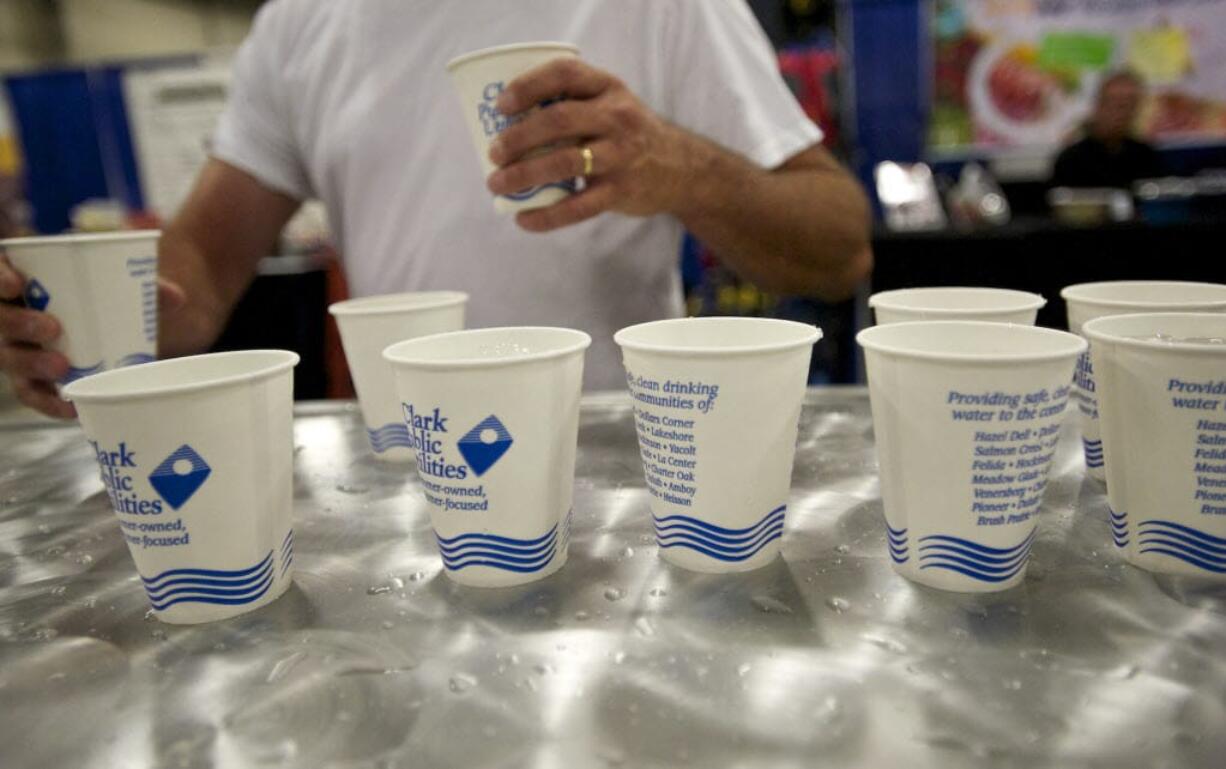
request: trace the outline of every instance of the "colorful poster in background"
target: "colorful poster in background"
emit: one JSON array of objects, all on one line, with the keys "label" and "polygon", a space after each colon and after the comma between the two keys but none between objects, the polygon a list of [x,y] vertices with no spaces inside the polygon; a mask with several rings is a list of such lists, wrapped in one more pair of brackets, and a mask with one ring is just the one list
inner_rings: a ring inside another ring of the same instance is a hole
[{"label": "colorful poster in background", "polygon": [[1111,71],[1128,68],[1143,78],[1147,93],[1137,128],[1138,134],[1158,143],[1226,143],[1226,0],[936,0],[933,22],[935,78],[928,146],[935,151],[988,151],[1015,148],[1055,148],[1076,135],[1090,112],[1100,80]]}]

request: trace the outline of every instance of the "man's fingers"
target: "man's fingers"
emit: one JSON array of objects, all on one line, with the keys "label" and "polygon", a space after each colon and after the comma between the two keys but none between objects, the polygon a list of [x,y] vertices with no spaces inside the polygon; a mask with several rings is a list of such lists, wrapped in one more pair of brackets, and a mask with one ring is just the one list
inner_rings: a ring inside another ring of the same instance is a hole
[{"label": "man's fingers", "polygon": [[57,319],[51,315],[22,307],[7,305],[0,305],[0,339],[37,345],[51,343],[61,335],[62,329]]},{"label": "man's fingers", "polygon": [[581,101],[562,101],[527,115],[524,119],[503,131],[490,146],[490,159],[495,165],[502,166],[519,159],[527,153],[544,146],[608,133],[609,123],[595,100]]},{"label": "man's fingers", "polygon": [[57,381],[66,375],[70,367],[69,361],[62,354],[38,348],[12,344],[0,345],[0,370],[6,371],[18,379],[40,380],[50,382]]},{"label": "man's fingers", "polygon": [[[525,159],[496,171],[490,175],[487,183],[491,192],[501,195],[509,195],[546,184],[569,180],[583,175],[585,164],[581,146],[564,146],[555,148],[547,153]],[[612,142],[598,141],[589,146],[593,154],[593,176],[617,167],[620,156]]]},{"label": "man's fingers", "polygon": [[517,215],[517,223],[524,229],[531,232],[547,232],[584,221],[611,209],[615,199],[615,192],[612,184],[605,182],[595,182],[583,192],[569,197],[549,207],[521,212]]},{"label": "man's fingers", "polygon": [[187,301],[186,292],[179,284],[163,278],[158,278],[158,300],[160,313],[174,313],[186,305]]},{"label": "man's fingers", "polygon": [[497,109],[504,114],[513,115],[548,101],[564,96],[571,98],[586,99],[597,96],[616,82],[615,78],[608,73],[590,66],[578,58],[564,57],[550,62],[534,69],[517,78],[507,85],[497,102]]},{"label": "man's fingers", "polygon": [[0,253],[0,300],[13,300],[21,297],[24,289],[25,282],[8,260],[3,253]]},{"label": "man's fingers", "polygon": [[74,419],[77,415],[75,408],[69,403],[61,399],[56,392],[54,386],[44,382],[37,382],[16,378],[13,382],[14,392],[20,402],[33,409],[49,416],[64,419]]}]

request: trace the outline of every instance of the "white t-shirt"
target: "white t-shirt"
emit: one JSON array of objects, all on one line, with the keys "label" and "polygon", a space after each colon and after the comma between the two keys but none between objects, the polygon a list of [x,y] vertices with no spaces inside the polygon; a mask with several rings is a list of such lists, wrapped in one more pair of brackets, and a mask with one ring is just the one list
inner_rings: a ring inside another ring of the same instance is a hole
[{"label": "white t-shirt", "polygon": [[359,296],[410,290],[457,289],[469,292],[468,326],[553,325],[583,329],[593,336],[585,380],[586,388],[620,388],[624,379],[612,334],[625,325],[679,315],[682,309],[678,262],[681,225],[672,217],[635,218],[610,214],[545,235],[523,232],[510,217],[497,215],[445,66],[452,57],[483,47],[535,40],[574,42],[588,63],[616,74],[651,110],[770,169],[819,141],[821,133],[803,113],[779,75],[775,54],[743,0],[275,0],[264,5],[237,57],[230,100],[217,133],[214,155],[297,199],[323,199],[343,257],[352,293]]}]

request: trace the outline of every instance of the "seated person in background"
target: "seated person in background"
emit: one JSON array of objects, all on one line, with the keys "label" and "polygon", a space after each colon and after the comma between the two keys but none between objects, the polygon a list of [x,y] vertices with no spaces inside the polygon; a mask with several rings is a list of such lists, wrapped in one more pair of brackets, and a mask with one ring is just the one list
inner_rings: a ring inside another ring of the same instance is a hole
[{"label": "seated person in background", "polygon": [[1161,171],[1158,155],[1152,146],[1131,136],[1143,95],[1143,84],[1137,75],[1126,70],[1108,76],[1100,86],[1094,110],[1085,126],[1083,138],[1065,148],[1056,159],[1052,181],[1052,187],[1109,188],[1129,189],[1137,180],[1159,176]]}]

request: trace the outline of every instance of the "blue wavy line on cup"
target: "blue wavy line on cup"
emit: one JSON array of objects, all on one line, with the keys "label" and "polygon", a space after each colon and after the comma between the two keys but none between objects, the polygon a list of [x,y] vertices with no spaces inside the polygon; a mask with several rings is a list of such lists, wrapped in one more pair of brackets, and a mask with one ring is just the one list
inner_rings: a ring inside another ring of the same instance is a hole
[{"label": "blue wavy line on cup", "polygon": [[556,544],[556,537],[552,536],[544,542],[537,545],[529,546],[510,545],[494,543],[484,540],[476,539],[452,545],[445,545],[439,544],[439,550],[446,557],[457,557],[467,551],[475,549],[504,553],[509,556],[526,557],[534,557]]},{"label": "blue wavy line on cup", "polygon": [[749,559],[782,535],[786,510],[785,505],[776,508],[748,527],[737,529],[723,527],[689,516],[675,515],[654,518],[657,545],[662,549],[684,547],[724,562],[741,562]]},{"label": "blue wavy line on cup", "polygon": [[531,199],[544,190],[553,188],[562,190],[570,194],[577,192],[577,187],[573,181],[563,181],[543,185],[531,188],[515,193],[506,194],[501,196],[514,202],[522,202]]},{"label": "blue wavy line on cup", "polygon": [[[740,536],[729,536],[711,533],[707,526],[694,519],[683,516],[670,516],[666,519],[655,519],[657,537],[685,536],[689,535],[700,539],[704,539],[721,546],[734,548],[746,545],[756,540],[764,530],[782,524],[785,516],[782,511],[759,522],[750,533]],[[661,524],[661,520],[676,520],[685,522]]]},{"label": "blue wavy line on cup", "polygon": [[1188,536],[1176,530],[1170,530],[1163,528],[1141,529],[1139,533],[1140,540],[1143,544],[1147,538],[1155,538],[1160,537],[1168,539],[1180,545],[1201,550],[1211,557],[1218,558],[1226,558],[1226,548],[1209,544],[1200,539]]},{"label": "blue wavy line on cup", "polygon": [[70,367],[65,375],[60,380],[61,384],[68,384],[75,381],[100,372],[104,370],[104,364],[101,362],[91,367]]},{"label": "blue wavy line on cup", "polygon": [[481,533],[469,533],[458,535],[449,539],[442,537],[436,533],[436,538],[440,545],[450,546],[468,540],[483,540],[512,546],[527,547],[539,545],[552,537],[557,527],[555,526],[542,536],[532,540],[522,540]]},{"label": "blue wavy line on cup", "polygon": [[266,561],[271,560],[271,550],[264,560],[254,566],[247,569],[233,571],[185,568],[168,570],[153,577],[147,577],[141,576],[143,582],[147,588],[167,577],[185,575],[235,579],[249,576],[262,569]]},{"label": "blue wavy line on cup", "polygon": [[[146,591],[153,607],[159,611],[179,603],[192,602],[227,605],[239,605],[252,602],[264,595],[274,580],[271,550],[255,568],[226,572],[215,570],[172,570],[160,576],[153,587],[146,585]],[[164,579],[173,572],[194,572],[206,572],[208,576],[190,575]],[[216,578],[217,574],[238,575],[231,579]]]},{"label": "blue wavy line on cup", "polygon": [[254,577],[238,580],[224,580],[212,578],[186,577],[166,581],[154,588],[146,588],[147,593],[151,599],[159,600],[170,593],[179,592],[194,588],[228,590],[237,590],[241,588],[246,588],[262,580],[272,570],[272,564],[270,560]]},{"label": "blue wavy line on cup", "polygon": [[694,543],[713,551],[732,557],[739,556],[747,552],[761,550],[760,546],[763,541],[775,538],[783,528],[783,521],[763,529],[752,539],[743,544],[731,546],[714,542],[709,539],[687,532],[673,533],[657,533],[657,543],[667,546],[685,543]]},{"label": "blue wavy line on cup", "polygon": [[383,453],[389,449],[399,447],[413,449],[412,440],[407,426],[401,423],[392,423],[376,429],[367,429],[369,442],[376,453]]},{"label": "blue wavy line on cup", "polygon": [[189,595],[182,595],[167,601],[152,603],[153,608],[160,611],[177,604],[189,602],[219,605],[242,605],[251,603],[257,600],[267,593],[273,582],[273,575],[269,574],[263,583],[257,587],[255,592],[246,595],[231,597],[211,594]]},{"label": "blue wavy line on cup", "polygon": [[524,540],[481,533],[469,533],[450,538],[444,538],[435,533],[444,566],[450,570],[455,571],[472,566],[484,566],[513,572],[528,573],[539,571],[551,562],[557,550],[559,526],[555,525],[542,537]]},{"label": "blue wavy line on cup", "polygon": [[286,573],[293,562],[293,557],[292,552],[284,560],[280,574],[283,578]]},{"label": "blue wavy line on cup", "polygon": [[1226,548],[1226,539],[1214,536],[1195,528],[1169,521],[1152,519],[1142,522],[1139,526],[1140,530],[1149,527],[1157,527],[1181,533],[1197,540],[1209,546]]},{"label": "blue wavy line on cup", "polygon": [[283,553],[288,549],[292,550],[293,540],[293,536],[294,532],[291,528],[283,541],[282,550]]},{"label": "blue wavy line on cup", "polygon": [[908,528],[894,530],[887,522],[886,526],[887,532],[887,545],[890,557],[894,563],[899,564],[905,563],[909,561],[909,551]]},{"label": "blue wavy line on cup", "polygon": [[444,561],[445,566],[452,571],[458,571],[473,566],[482,566],[517,573],[534,573],[540,571],[552,561],[554,556],[554,551],[551,551],[537,563],[525,565],[513,565],[500,560],[485,560],[481,559],[450,563]]},{"label": "blue wavy line on cup", "polygon": [[1109,508],[1109,521],[1113,543],[1120,548],[1126,547],[1129,541],[1129,528],[1126,513],[1118,513]]},{"label": "blue wavy line on cup", "polygon": [[1212,573],[1226,573],[1226,540],[1206,533],[1194,528],[1168,521],[1150,520],[1141,523],[1138,528],[1139,553],[1153,553],[1175,558]]},{"label": "blue wavy line on cup", "polygon": [[979,581],[994,583],[1004,582],[1014,577],[1025,568],[1037,530],[1033,530],[1020,544],[1007,548],[990,547],[967,539],[943,535],[930,535],[920,539],[921,544],[920,569],[936,568],[952,571]]},{"label": "blue wavy line on cup", "polygon": [[675,547],[684,547],[695,551],[712,558],[727,562],[742,562],[754,556],[772,542],[780,538],[784,532],[781,524],[777,529],[769,531],[763,540],[756,545],[753,549],[736,556],[724,554],[711,549],[698,543],[684,541],[672,542],[667,542],[657,539],[657,545],[663,549]]},{"label": "blue wavy line on cup", "polygon": [[769,522],[771,518],[783,515],[786,511],[786,504],[771,511],[759,521],[743,529],[731,529],[712,524],[693,517],[678,515],[667,516],[662,518],[653,516],[654,521],[658,529],[662,525],[668,525],[675,522],[695,525],[707,531],[728,537],[738,537],[751,534]]},{"label": "blue wavy line on cup", "polygon": [[1087,467],[1096,469],[1104,466],[1104,455],[1101,440],[1097,441],[1091,441],[1083,439],[1085,458]]},{"label": "blue wavy line on cup", "polygon": [[120,359],[116,365],[116,369],[135,365],[139,365],[156,361],[156,356],[148,353],[134,353]]}]

